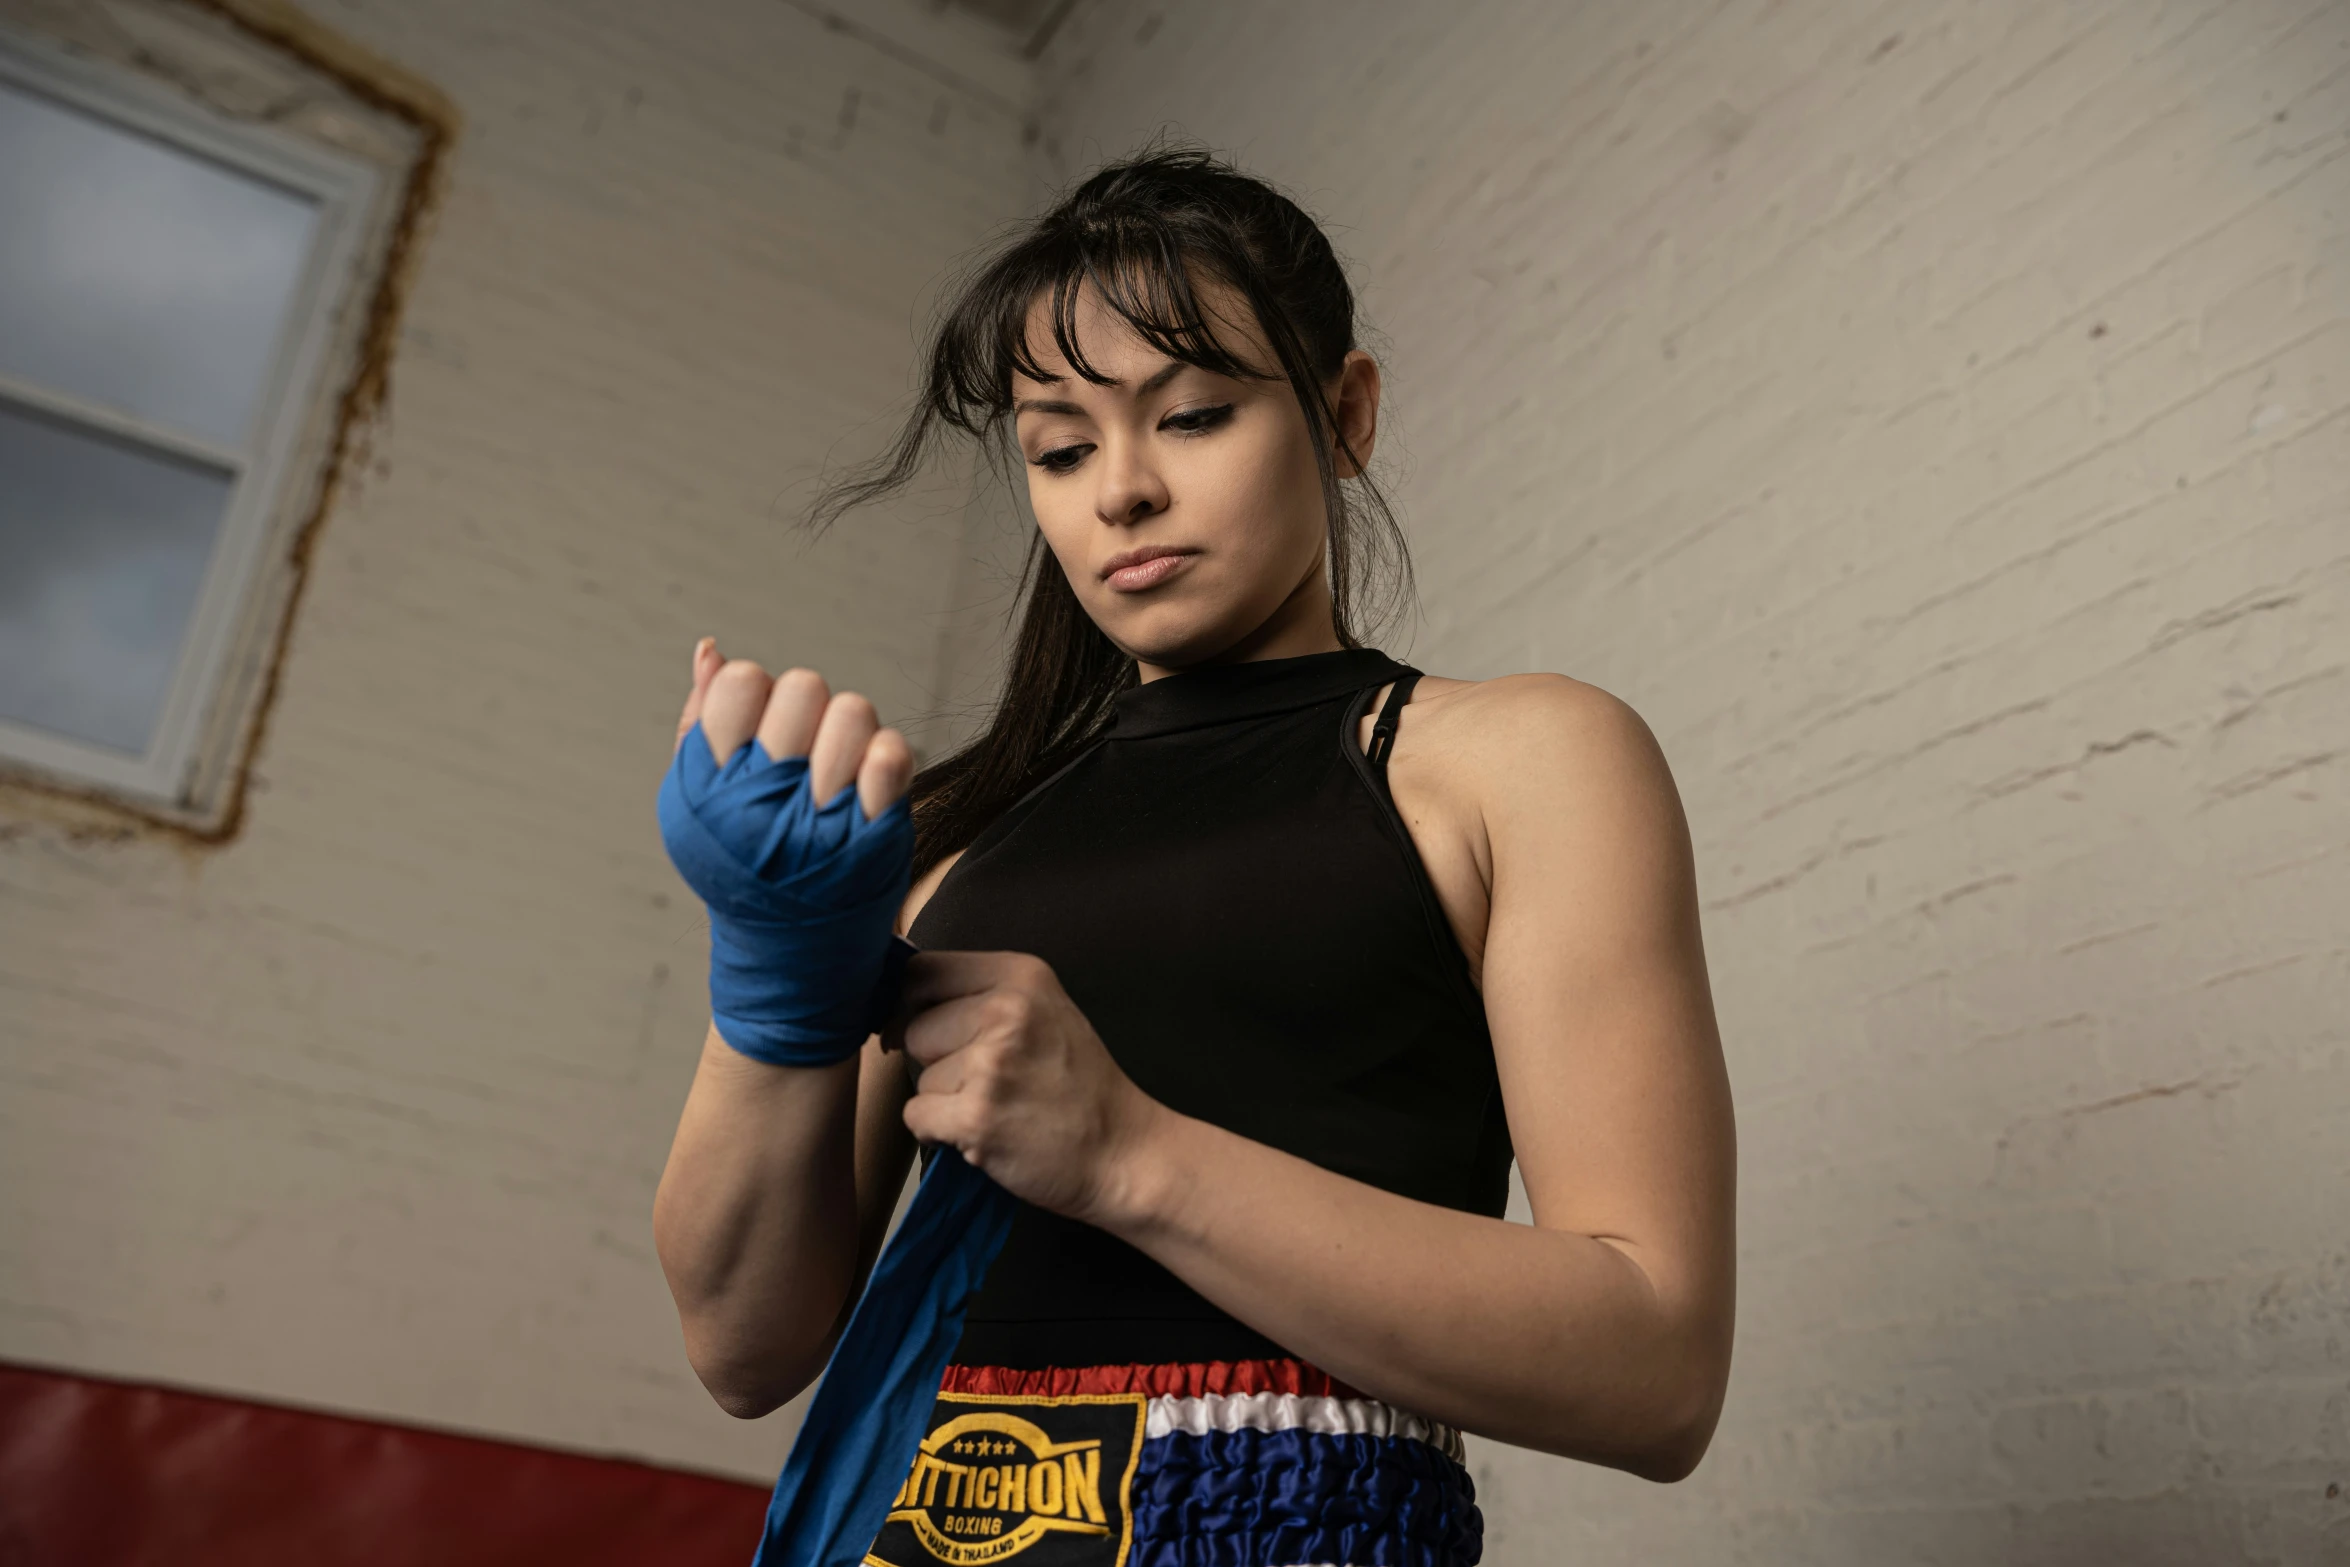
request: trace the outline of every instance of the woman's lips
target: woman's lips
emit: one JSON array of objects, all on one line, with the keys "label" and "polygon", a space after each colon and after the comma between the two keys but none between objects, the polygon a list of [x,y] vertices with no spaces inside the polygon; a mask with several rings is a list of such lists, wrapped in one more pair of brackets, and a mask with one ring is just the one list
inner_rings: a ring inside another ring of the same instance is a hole
[{"label": "woman's lips", "polygon": [[1118,592],[1138,592],[1156,586],[1185,567],[1194,556],[1187,552],[1170,552],[1112,571],[1104,578],[1108,585]]}]

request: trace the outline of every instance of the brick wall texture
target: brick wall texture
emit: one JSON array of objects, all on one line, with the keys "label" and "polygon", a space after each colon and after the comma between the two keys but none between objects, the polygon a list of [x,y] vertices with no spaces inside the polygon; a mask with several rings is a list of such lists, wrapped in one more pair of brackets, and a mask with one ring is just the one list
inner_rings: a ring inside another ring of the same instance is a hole
[{"label": "brick wall texture", "polygon": [[1083,10],[1046,59],[1043,157],[1068,172],[1165,127],[1199,136],[1290,187],[1330,222],[1388,347],[1395,454],[1426,607],[1413,661],[1456,677],[1557,669],[1626,697],[1658,731],[1688,803],[1742,1138],[1741,1317],[1731,1400],[1708,1462],[1678,1488],[1475,1443],[1492,1563],[2177,1563],[2350,1561],[2350,585],[2350,6],[2307,2],[1910,5],[1197,0]]}]

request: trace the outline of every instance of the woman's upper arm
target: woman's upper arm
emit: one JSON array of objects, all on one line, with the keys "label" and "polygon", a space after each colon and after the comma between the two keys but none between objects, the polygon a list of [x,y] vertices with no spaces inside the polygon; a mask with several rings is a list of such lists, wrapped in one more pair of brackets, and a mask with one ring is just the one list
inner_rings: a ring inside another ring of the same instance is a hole
[{"label": "woman's upper arm", "polygon": [[1734,1281],[1735,1150],[1729,1089],[1705,971],[1688,828],[1663,753],[1636,712],[1607,693],[1555,675],[1498,680],[1477,725],[1477,800],[1494,876],[1482,983],[1514,1145],[1537,1224],[1606,1240],[1641,1266],[1671,1320],[1726,1368]]}]

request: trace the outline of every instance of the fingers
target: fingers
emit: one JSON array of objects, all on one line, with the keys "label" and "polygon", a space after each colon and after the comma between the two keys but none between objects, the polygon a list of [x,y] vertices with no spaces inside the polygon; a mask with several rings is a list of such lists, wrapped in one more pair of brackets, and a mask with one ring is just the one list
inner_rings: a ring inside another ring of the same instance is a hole
[{"label": "fingers", "polygon": [[983,1169],[1020,1124],[1066,1123],[1067,1104],[1055,1111],[1050,1102],[1086,1076],[1082,1056],[1069,1053],[1069,1003],[1049,965],[1033,955],[1013,952],[945,952],[917,954],[907,965],[908,996],[898,1024],[908,1060],[916,1070],[915,1091],[902,1109],[903,1122],[920,1141],[954,1145]]},{"label": "fingers", "polygon": [[944,1002],[988,988],[994,977],[994,969],[985,961],[997,954],[955,951],[918,951],[907,958],[901,978],[898,1016],[909,1020]]},{"label": "fingers", "polygon": [[709,684],[724,662],[717,649],[715,638],[706,636],[696,643],[692,657],[690,689],[677,728],[677,739],[680,743],[700,717]]},{"label": "fingers", "polygon": [[[971,1154],[971,1137],[1001,1085],[993,1052],[960,1048],[973,1042],[968,1036],[956,1040],[954,1048],[918,1068],[914,1090],[901,1112],[904,1123],[919,1141],[952,1144]],[[977,1020],[965,1019],[967,1031]],[[975,1005],[977,999],[957,1005]]]},{"label": "fingers", "polygon": [[968,1144],[968,1113],[948,1095],[917,1093],[908,1098],[901,1112],[901,1120],[911,1135],[920,1143],[954,1146],[969,1159],[973,1151]]},{"label": "fingers", "polygon": [[757,737],[769,758],[775,760],[808,756],[832,695],[824,679],[814,670],[794,667],[776,678],[757,728]]},{"label": "fingers", "polygon": [[722,763],[751,738],[767,704],[773,682],[762,667],[750,660],[727,660],[710,678],[701,706],[700,721],[714,758]]},{"label": "fingers", "polygon": [[870,701],[860,695],[844,692],[834,697],[825,708],[810,751],[810,782],[817,803],[827,803],[856,778],[868,745],[880,728],[878,717]]},{"label": "fingers", "polygon": [[864,816],[869,820],[878,816],[907,792],[914,770],[914,760],[910,746],[899,732],[892,728],[881,728],[868,745],[857,773],[859,800]]},{"label": "fingers", "polygon": [[902,1035],[907,1057],[924,1070],[922,1076],[930,1091],[952,1090],[953,1077],[934,1081],[935,1071],[983,1033],[997,1027],[1016,1027],[1020,1020],[1017,1001],[1009,1004],[1000,999],[1004,993],[990,991],[958,997],[929,1008],[907,1022]]},{"label": "fingers", "polygon": [[699,722],[715,759],[722,763],[755,736],[770,759],[809,757],[810,781],[819,802],[828,801],[853,781],[866,819],[875,818],[906,793],[913,773],[912,749],[898,731],[881,728],[872,702],[857,693],[832,693],[818,672],[798,667],[772,678],[753,660],[725,660],[712,637],[697,642],[692,661],[692,684],[678,724],[679,741]]},{"label": "fingers", "polygon": [[964,1004],[992,999],[1008,1009],[1031,1005],[1061,982],[1053,977],[1053,966],[1025,951],[919,951],[908,959],[898,992],[898,1029],[908,1055],[923,1063],[954,1048],[954,1023],[969,1012]]}]

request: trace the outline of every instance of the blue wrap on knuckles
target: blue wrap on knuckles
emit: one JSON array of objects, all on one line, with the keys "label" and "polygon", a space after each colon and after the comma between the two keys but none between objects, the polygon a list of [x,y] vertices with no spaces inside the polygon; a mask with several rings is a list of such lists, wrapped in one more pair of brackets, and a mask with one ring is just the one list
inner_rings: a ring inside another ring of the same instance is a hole
[{"label": "blue wrap on knuckles", "polygon": [[891,931],[910,884],[913,838],[910,805],[902,798],[868,821],[852,784],[823,804],[815,802],[805,756],[773,760],[756,741],[748,741],[719,765],[698,723],[679,746],[658,798],[664,842],[679,873],[710,909],[713,1024],[727,1044],[751,1058],[775,1065],[825,1065],[853,1054],[889,1013],[904,952]]}]

